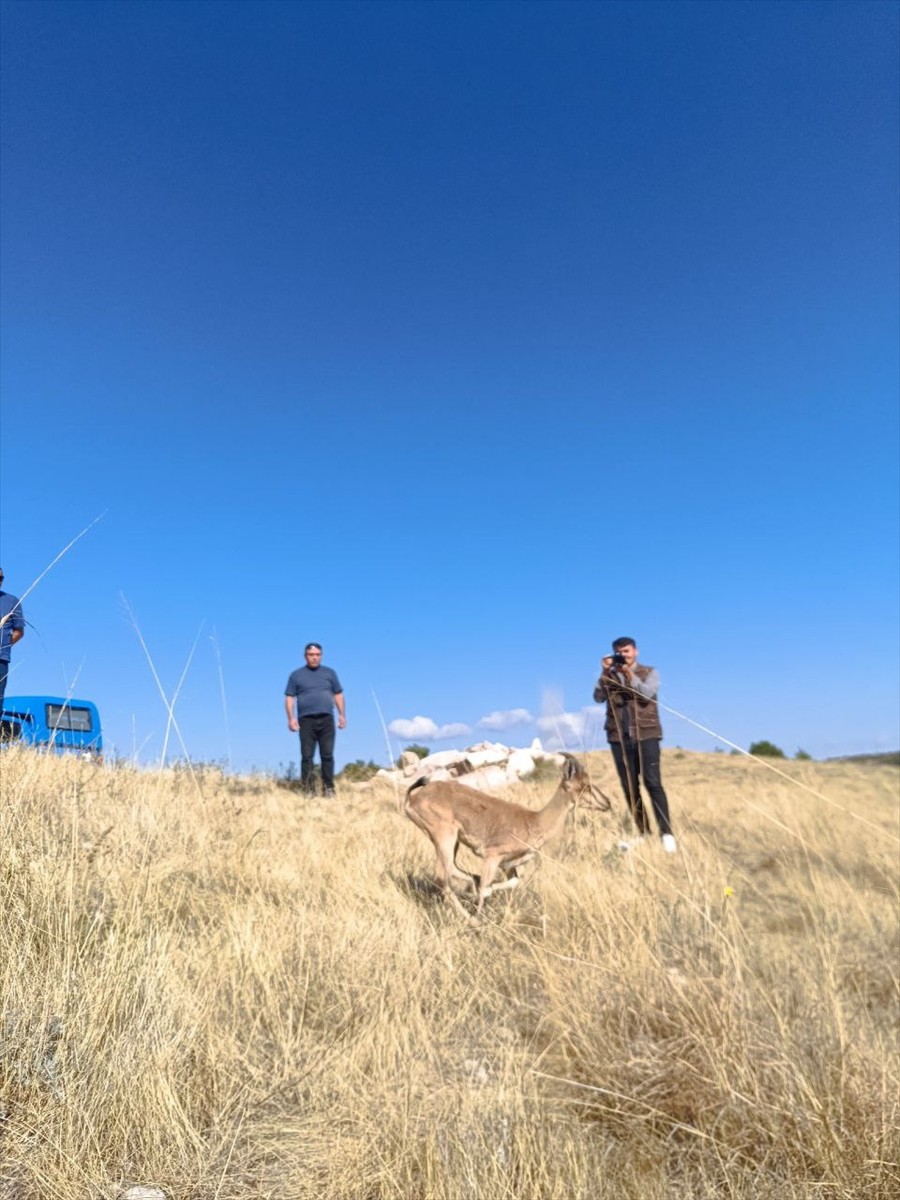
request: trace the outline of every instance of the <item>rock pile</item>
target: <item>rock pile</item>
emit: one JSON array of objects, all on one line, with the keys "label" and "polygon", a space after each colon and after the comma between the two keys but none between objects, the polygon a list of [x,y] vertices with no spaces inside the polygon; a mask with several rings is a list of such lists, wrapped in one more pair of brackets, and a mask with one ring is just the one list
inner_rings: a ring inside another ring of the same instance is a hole
[{"label": "rock pile", "polygon": [[467,786],[486,791],[497,790],[531,774],[539,763],[546,762],[562,765],[563,755],[543,750],[540,739],[535,738],[528,749],[518,749],[491,742],[482,742],[462,750],[439,751],[421,759],[413,751],[406,751],[401,754],[397,768],[390,770],[383,769],[378,772],[378,777],[409,785],[420,777],[433,781],[454,779]]}]

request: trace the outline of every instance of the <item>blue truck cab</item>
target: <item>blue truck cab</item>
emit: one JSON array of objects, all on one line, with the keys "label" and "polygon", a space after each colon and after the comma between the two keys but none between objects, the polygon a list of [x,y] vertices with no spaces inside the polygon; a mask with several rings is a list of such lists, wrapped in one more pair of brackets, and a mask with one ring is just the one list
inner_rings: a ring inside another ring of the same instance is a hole
[{"label": "blue truck cab", "polygon": [[0,727],[0,737],[3,741],[34,746],[56,754],[75,754],[83,758],[102,761],[102,736],[100,719],[97,707],[90,701],[65,697],[47,696],[8,696],[4,699]]}]

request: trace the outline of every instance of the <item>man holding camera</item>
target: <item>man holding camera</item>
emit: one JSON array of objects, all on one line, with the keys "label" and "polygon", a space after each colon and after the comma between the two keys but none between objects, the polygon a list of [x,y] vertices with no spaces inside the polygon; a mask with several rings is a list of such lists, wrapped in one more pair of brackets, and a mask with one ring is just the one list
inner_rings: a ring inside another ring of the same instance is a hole
[{"label": "man holding camera", "polygon": [[[672,832],[667,798],[661,781],[660,750],[662,731],[657,702],[659,676],[655,668],[638,664],[638,649],[633,638],[621,637],[612,642],[612,654],[602,658],[601,673],[593,693],[594,702],[607,704],[605,727],[607,737],[625,796],[637,830],[639,843],[651,830],[640,789],[641,777],[650,796],[664,851],[671,853],[676,852],[677,844]],[[630,844],[622,842],[622,848],[630,848]]]}]

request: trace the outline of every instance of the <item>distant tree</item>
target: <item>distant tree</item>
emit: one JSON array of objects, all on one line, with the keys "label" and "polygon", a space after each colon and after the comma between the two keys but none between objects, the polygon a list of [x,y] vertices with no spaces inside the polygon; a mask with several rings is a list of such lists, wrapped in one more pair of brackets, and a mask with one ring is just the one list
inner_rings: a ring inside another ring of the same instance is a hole
[{"label": "distant tree", "polygon": [[416,754],[419,759],[422,759],[429,756],[431,752],[429,748],[420,744],[412,743],[404,746],[404,752],[408,751]]},{"label": "distant tree", "polygon": [[750,744],[749,753],[754,756],[778,758],[786,758],[784,752],[778,747],[768,740],[762,740]]},{"label": "distant tree", "polygon": [[809,753],[802,749],[798,748],[795,754],[794,758],[799,761],[811,761],[812,757]]}]

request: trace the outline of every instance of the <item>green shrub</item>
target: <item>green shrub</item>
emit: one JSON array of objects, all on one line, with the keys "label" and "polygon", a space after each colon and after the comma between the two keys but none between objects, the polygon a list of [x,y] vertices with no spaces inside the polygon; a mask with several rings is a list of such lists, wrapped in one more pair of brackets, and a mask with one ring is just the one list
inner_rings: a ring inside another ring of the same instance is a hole
[{"label": "green shrub", "polygon": [[801,761],[811,761],[812,757],[809,753],[802,749],[798,748],[794,756],[796,760]]},{"label": "green shrub", "polygon": [[762,740],[750,744],[749,753],[752,755],[762,757],[785,758],[784,752],[778,747],[768,740]]},{"label": "green shrub", "polygon": [[[404,746],[403,753],[408,751],[416,754],[419,759],[423,759],[429,756],[431,752],[429,748],[420,744],[412,743]],[[399,765],[399,758],[396,765]]]},{"label": "green shrub", "polygon": [[548,782],[558,783],[560,778],[560,769],[555,761],[547,759],[541,759],[536,762],[534,770],[524,777],[530,783],[543,783]]},{"label": "green shrub", "polygon": [[361,759],[357,759],[345,765],[336,778],[344,782],[364,782],[369,780],[377,773],[380,768],[378,764],[371,760],[367,762]]}]

